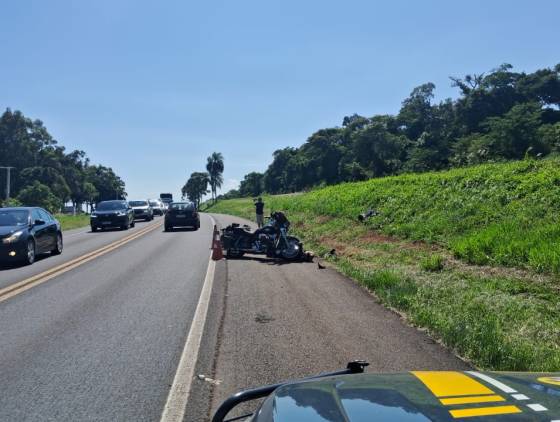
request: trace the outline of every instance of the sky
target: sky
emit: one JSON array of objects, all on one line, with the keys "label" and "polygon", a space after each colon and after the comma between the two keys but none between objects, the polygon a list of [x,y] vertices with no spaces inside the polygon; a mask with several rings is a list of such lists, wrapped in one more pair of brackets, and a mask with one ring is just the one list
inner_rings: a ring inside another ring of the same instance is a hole
[{"label": "sky", "polygon": [[344,116],[356,113],[366,116],[398,112],[402,100],[417,86],[428,81],[436,84],[436,100],[457,96],[457,89],[451,87],[449,77],[488,71],[503,63],[511,63],[516,71],[532,71],[560,63],[560,0],[472,0],[466,3],[450,0],[333,1],[329,0],[234,0],[195,1],[181,0],[86,0],[0,0],[0,109],[21,110],[27,117],[41,119],[53,137],[69,150],[83,149],[94,163],[109,166],[125,181],[129,199],[153,198],[164,192],[173,192],[176,198],[192,171],[205,171],[206,158],[214,151],[223,153],[225,164],[223,192],[236,187],[244,175],[252,171],[265,172],[275,150],[288,146],[299,146],[317,129],[340,126]]}]

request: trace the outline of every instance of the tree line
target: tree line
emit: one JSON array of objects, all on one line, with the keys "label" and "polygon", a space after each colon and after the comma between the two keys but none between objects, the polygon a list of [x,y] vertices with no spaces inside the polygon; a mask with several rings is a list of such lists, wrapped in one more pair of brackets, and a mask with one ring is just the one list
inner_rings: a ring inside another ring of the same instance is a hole
[{"label": "tree line", "polygon": [[[217,200],[217,189],[221,187],[223,182],[224,161],[222,153],[214,152],[207,159],[206,168],[207,172],[193,172],[181,190],[183,198],[187,198],[194,203],[198,207],[204,195],[211,192],[211,197],[214,202]],[[208,186],[210,186],[210,190],[208,190]]]},{"label": "tree line", "polygon": [[403,100],[398,114],[367,117],[356,114],[344,117],[342,126],[322,129],[312,134],[300,148],[287,147],[274,152],[272,162],[264,173],[254,172],[248,173],[241,182],[239,189],[230,191],[221,197],[256,196],[263,192],[275,194],[294,192],[320,186],[410,172],[422,172],[485,162],[521,159],[527,156],[540,157],[560,152],[560,63],[553,68],[540,69],[532,73],[514,72],[512,65],[504,64],[487,73],[469,74],[462,78],[450,77],[452,85],[458,89],[458,98],[434,102],[435,84],[427,83],[414,88],[409,96]]},{"label": "tree line", "polygon": [[[33,120],[24,116],[21,112],[7,109],[0,118],[0,166],[12,167],[10,186],[10,199],[6,199],[4,195],[0,195],[3,199],[1,205],[16,205],[41,206],[53,212],[58,212],[66,203],[71,202],[75,208],[80,209],[83,203],[90,206],[99,201],[126,197],[125,183],[111,168],[92,164],[84,151],[76,150],[69,152],[54,139],[40,120]],[[0,168],[0,190],[5,191],[7,172]]]}]

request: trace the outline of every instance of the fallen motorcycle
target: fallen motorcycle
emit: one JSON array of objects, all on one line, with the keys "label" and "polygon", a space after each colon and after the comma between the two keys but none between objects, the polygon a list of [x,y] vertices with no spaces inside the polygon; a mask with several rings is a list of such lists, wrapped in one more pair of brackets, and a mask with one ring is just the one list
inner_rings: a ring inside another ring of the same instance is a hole
[{"label": "fallen motorcycle", "polygon": [[263,227],[253,232],[250,231],[250,227],[246,225],[242,226],[240,224],[234,223],[222,230],[221,240],[223,247],[226,251],[227,258],[237,258],[242,257],[245,253],[258,254],[264,254],[269,257],[278,258],[293,261],[302,259],[303,255],[303,246],[299,239],[293,236],[289,236],[288,232],[290,224],[283,212],[274,212],[271,215],[267,224]]}]

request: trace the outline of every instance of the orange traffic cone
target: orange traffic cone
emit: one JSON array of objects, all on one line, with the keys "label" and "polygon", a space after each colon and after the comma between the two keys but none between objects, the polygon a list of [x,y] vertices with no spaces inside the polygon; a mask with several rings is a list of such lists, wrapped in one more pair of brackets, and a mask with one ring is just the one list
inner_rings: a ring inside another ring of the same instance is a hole
[{"label": "orange traffic cone", "polygon": [[222,246],[220,238],[220,234],[215,224],[214,227],[213,233],[212,248],[212,260],[219,260],[224,259]]}]

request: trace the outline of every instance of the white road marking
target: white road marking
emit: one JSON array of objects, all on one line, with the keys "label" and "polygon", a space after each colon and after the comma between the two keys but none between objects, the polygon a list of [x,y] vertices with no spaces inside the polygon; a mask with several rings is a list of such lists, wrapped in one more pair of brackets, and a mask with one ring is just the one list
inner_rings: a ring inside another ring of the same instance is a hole
[{"label": "white road marking", "polygon": [[523,394],[512,394],[512,397],[517,400],[530,400],[528,399],[530,398]]},{"label": "white road marking", "polygon": [[541,404],[528,404],[527,406],[531,409],[538,412],[545,411],[549,410]]},{"label": "white road marking", "polygon": [[495,379],[490,377],[487,375],[474,371],[466,371],[467,373],[485,381],[490,384],[506,393],[517,393],[517,390],[514,389]]},{"label": "white road marking", "polygon": [[[161,417],[160,422],[179,422],[183,421],[186,408],[191,389],[191,385],[194,377],[194,372],[197,361],[200,345],[209,305],[212,290],[215,268],[215,261],[211,260],[211,253],[206,275],[200,296],[191,326],[181,356],[177,370]],[[212,221],[212,225],[215,225],[215,220],[209,216]]]}]

